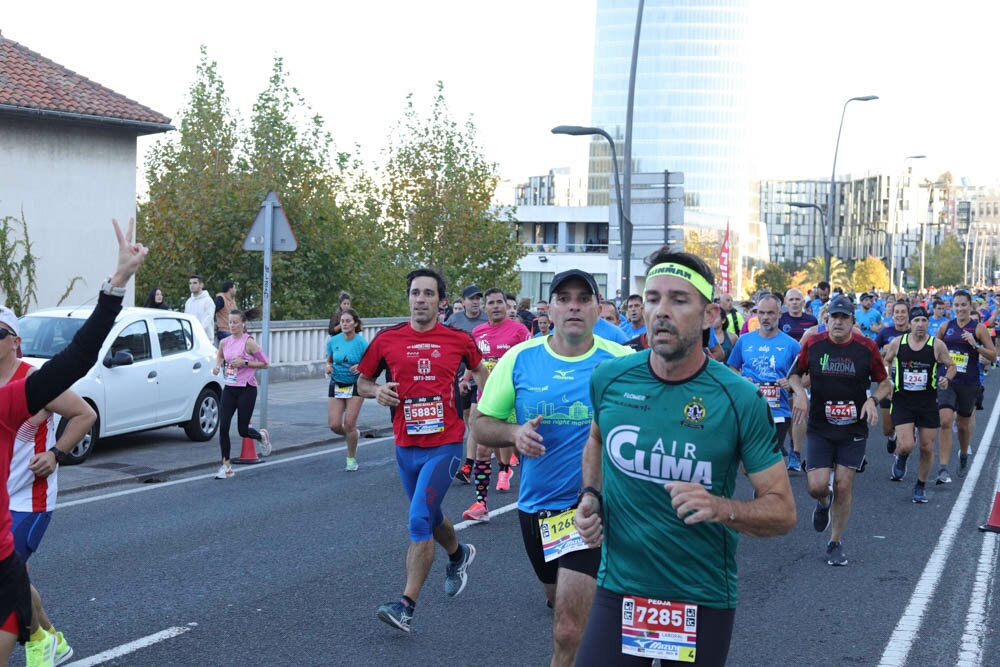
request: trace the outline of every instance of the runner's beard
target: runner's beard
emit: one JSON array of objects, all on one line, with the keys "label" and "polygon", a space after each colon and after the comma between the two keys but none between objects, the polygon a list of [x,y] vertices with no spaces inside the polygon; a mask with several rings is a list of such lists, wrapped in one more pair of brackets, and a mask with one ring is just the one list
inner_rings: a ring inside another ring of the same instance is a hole
[{"label": "runner's beard", "polygon": [[659,333],[659,329],[663,329],[677,340],[673,343],[651,343],[651,348],[653,352],[663,360],[669,362],[676,361],[684,358],[701,346],[702,338],[702,332],[698,331],[692,336],[683,336],[674,327],[668,326],[664,327],[659,325],[654,328],[654,334]]}]

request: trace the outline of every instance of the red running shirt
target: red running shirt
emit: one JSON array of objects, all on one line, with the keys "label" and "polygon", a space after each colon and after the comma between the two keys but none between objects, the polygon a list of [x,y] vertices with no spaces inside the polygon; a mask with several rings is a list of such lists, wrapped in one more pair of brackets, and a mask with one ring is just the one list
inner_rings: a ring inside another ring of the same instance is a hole
[{"label": "red running shirt", "polygon": [[17,380],[0,387],[0,560],[6,559],[14,550],[14,540],[11,532],[12,521],[9,509],[9,498],[7,488],[7,482],[10,470],[10,463],[15,436],[18,428],[30,415],[27,408],[24,380]]},{"label": "red running shirt", "polygon": [[463,360],[469,369],[476,369],[483,361],[471,334],[439,323],[427,332],[418,332],[407,322],[383,330],[377,334],[367,349],[359,365],[359,373],[374,379],[385,369],[387,382],[399,382],[397,390],[401,404],[391,410],[396,445],[406,447],[435,447],[462,441],[465,431],[455,379]]}]

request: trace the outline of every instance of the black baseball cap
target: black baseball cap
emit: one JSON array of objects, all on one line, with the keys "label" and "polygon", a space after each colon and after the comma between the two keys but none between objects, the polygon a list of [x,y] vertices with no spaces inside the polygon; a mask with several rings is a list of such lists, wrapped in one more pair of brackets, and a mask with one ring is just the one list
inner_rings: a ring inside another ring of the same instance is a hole
[{"label": "black baseball cap", "polygon": [[473,298],[477,296],[482,297],[483,293],[478,286],[473,284],[473,285],[466,286],[462,293],[462,298]]},{"label": "black baseball cap", "polygon": [[589,273],[579,269],[571,269],[556,274],[551,282],[550,291],[550,295],[555,294],[564,283],[571,279],[576,278],[584,282],[595,297],[600,293],[595,278]]},{"label": "black baseball cap", "polygon": [[850,299],[843,295],[838,294],[828,301],[827,310],[829,315],[839,314],[848,315],[855,315],[855,308]]}]

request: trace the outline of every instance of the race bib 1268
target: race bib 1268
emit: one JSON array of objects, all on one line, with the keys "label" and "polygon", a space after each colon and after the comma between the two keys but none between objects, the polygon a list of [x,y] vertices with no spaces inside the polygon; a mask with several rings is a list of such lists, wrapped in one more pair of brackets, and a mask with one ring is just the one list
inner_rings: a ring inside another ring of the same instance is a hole
[{"label": "race bib 1268", "polygon": [[547,516],[539,516],[538,520],[545,563],[558,558],[567,553],[588,548],[579,534],[575,526],[575,508]]}]

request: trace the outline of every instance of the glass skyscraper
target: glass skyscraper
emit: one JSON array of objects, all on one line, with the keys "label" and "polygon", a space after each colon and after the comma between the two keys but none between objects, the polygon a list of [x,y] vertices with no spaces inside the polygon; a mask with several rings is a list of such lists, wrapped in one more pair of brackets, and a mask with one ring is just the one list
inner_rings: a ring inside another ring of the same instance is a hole
[{"label": "glass skyscraper", "polygon": [[[734,230],[748,231],[752,194],[747,143],[748,74],[745,57],[748,15],[747,0],[646,0],[642,23],[633,114],[632,173],[684,171],[686,209],[698,212],[720,227],[730,221]],[[603,128],[616,139],[619,159],[623,158],[628,82],[638,0],[598,0],[597,7],[592,107],[592,124]],[[599,205],[609,204],[611,162],[607,141],[596,136],[590,145],[588,204]]]}]

